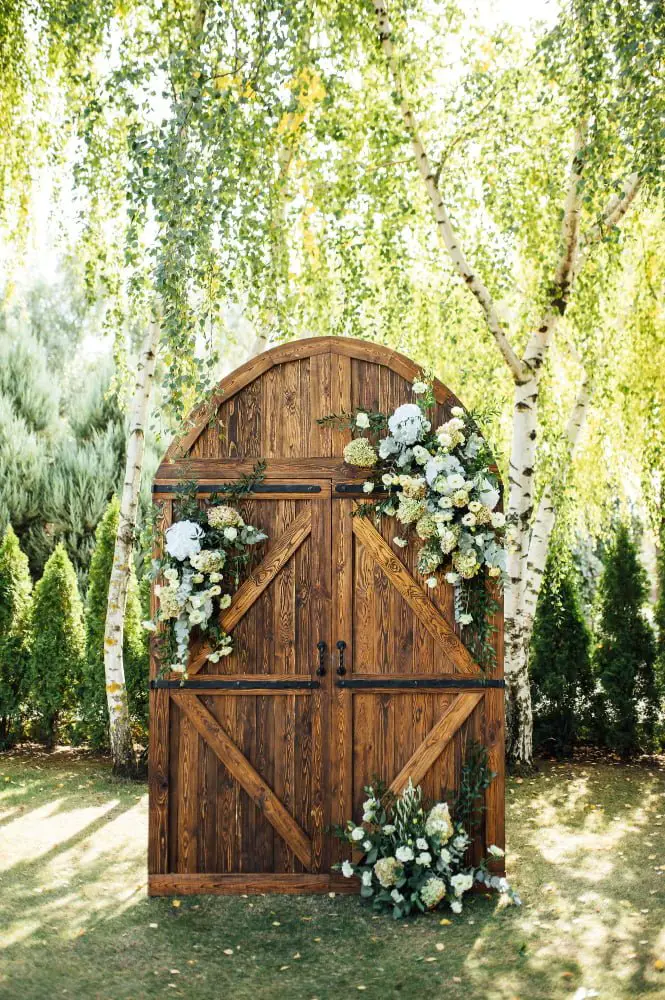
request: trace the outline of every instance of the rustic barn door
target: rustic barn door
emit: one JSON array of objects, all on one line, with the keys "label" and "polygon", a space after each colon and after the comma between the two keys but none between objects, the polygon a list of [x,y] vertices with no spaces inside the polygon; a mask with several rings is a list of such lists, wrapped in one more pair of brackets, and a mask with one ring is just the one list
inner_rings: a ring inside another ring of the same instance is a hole
[{"label": "rustic barn door", "polygon": [[[251,471],[258,459],[266,460],[266,480],[241,507],[247,521],[265,530],[269,538],[220,622],[234,638],[234,654],[211,665],[203,647],[192,645],[187,684],[163,673],[155,645],[151,662],[149,892],[357,891],[352,881],[330,872],[344,850],[329,828],[360,815],[364,786],[378,777],[397,792],[411,778],[432,799],[455,796],[469,742],[483,743],[497,777],[485,794],[485,812],[473,849],[476,859],[490,843],[504,844],[502,617],[495,616],[496,666],[485,676],[463,644],[454,611],[454,590],[442,580],[430,591],[414,567],[416,547],[394,548],[395,523],[352,516],[362,492],[363,472],[342,461],[348,433],[316,422],[328,413],[361,409],[388,412],[411,397],[411,384],[419,370],[409,360],[381,346],[349,339],[322,337],[283,345],[256,358],[226,378],[193,417],[159,468],[154,488],[166,527],[172,518],[178,481],[197,479],[202,502],[221,485]],[[441,383],[434,383],[433,421],[443,422],[459,402]]]},{"label": "rustic barn door", "polygon": [[[503,681],[499,676],[485,677],[454,630],[454,588],[441,583],[432,593],[415,570],[414,546],[396,552],[389,540],[397,533],[392,521],[376,527],[372,519],[354,516],[355,500],[338,498],[333,509],[333,550],[335,555],[333,636],[339,657],[334,693],[331,731],[334,745],[333,815],[338,819],[362,813],[363,788],[378,779],[397,795],[410,781],[422,786],[425,798],[434,801],[445,795],[452,799],[458,787],[465,748],[471,741],[490,745],[490,765],[501,770],[503,749],[501,733]],[[487,809],[485,839],[479,829],[473,851],[479,861],[485,843],[503,842],[502,814],[491,808]],[[502,778],[488,792],[491,807],[495,796],[503,796]],[[343,492],[353,487],[341,485]]]},{"label": "rustic barn door", "polygon": [[[210,890],[216,886],[233,892],[234,887],[304,891],[312,881],[298,876],[319,873],[331,862],[325,849],[324,755],[329,721],[329,690],[324,682],[329,647],[331,576],[330,548],[331,510],[329,481],[267,484],[242,508],[247,521],[261,527],[269,537],[263,556],[236,593],[232,606],[222,616],[221,625],[234,636],[234,652],[214,666],[207,661],[204,647],[193,647],[185,686],[174,680],[153,681],[153,696],[168,700],[162,727],[163,744],[153,746],[160,757],[168,794],[168,813],[162,838],[152,845],[152,866],[162,870],[166,878],[151,877],[151,891],[180,885],[180,891]],[[198,874],[214,872],[218,879],[199,879]],[[153,715],[153,736],[157,736],[158,720]]]}]

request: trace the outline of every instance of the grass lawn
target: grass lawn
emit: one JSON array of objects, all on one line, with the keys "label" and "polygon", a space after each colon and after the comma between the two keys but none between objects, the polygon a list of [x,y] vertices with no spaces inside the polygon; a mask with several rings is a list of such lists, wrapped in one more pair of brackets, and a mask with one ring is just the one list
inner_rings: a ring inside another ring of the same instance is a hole
[{"label": "grass lawn", "polygon": [[0,756],[0,998],[27,1000],[67,997],[83,1000],[122,1000],[181,996],[200,1000],[378,998],[436,997],[493,1000],[551,1000],[598,996],[604,1000],[665,996],[665,972],[657,969],[665,954],[665,771],[656,766],[628,766],[592,759],[560,764],[543,763],[538,776],[508,782],[509,875],[524,900],[523,908],[498,908],[495,899],[474,898],[459,918],[448,912],[401,923],[375,916],[354,897],[283,897],[148,899],[146,893],[147,798],[144,787],[112,782],[107,764],[61,751],[50,754]]}]

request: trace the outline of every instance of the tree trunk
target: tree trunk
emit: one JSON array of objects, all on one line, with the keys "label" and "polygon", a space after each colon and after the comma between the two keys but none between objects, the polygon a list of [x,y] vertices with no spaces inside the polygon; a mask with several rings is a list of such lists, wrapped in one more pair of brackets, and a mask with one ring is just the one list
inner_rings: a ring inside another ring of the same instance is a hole
[{"label": "tree trunk", "polygon": [[128,777],[136,776],[136,761],[131,734],[123,658],[124,620],[134,545],[145,445],[145,428],[150,406],[160,328],[158,323],[152,323],[146,337],[138,365],[132,403],[127,449],[125,474],[109,589],[104,641],[104,663],[111,747],[114,773]]}]

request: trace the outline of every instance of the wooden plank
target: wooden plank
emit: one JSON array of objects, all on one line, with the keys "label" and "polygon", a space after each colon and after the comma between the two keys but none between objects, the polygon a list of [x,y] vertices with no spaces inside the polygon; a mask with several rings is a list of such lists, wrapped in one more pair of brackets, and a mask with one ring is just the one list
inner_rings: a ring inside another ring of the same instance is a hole
[{"label": "wooden plank", "polygon": [[401,792],[411,778],[414,785],[418,785],[434,762],[443,751],[454,735],[484,696],[484,692],[470,692],[459,695],[452,701],[439,720],[413,754],[399,773],[390,784],[390,791],[397,795]]},{"label": "wooden plank", "polygon": [[[332,634],[330,672],[333,677],[338,664],[337,640],[346,640],[345,659],[347,677],[352,675],[354,662],[353,635],[353,538],[349,526],[353,501],[346,500],[338,504],[332,504]],[[330,735],[329,739],[331,759],[328,790],[330,814],[330,823],[343,825],[352,814],[353,766],[353,702],[350,691],[333,685],[331,694]],[[333,861],[341,859],[344,850],[340,844],[330,843],[330,852]]]},{"label": "wooden plank", "polygon": [[181,718],[177,761],[178,771],[178,784],[179,802],[177,832],[177,855],[179,872],[195,872],[197,867],[199,821],[198,806],[198,776],[199,736],[187,718]]},{"label": "wooden plank", "polygon": [[[149,812],[148,869],[150,874],[164,874],[168,872],[169,792],[169,756],[170,700],[169,690],[157,689],[149,692],[149,745],[148,764]],[[163,501],[161,516],[157,519],[155,538],[161,538],[172,520],[172,500]],[[154,679],[158,675],[160,668],[155,637],[151,635],[150,648],[150,678]],[[150,598],[150,610],[153,620],[157,611],[157,599],[153,587]],[[161,551],[157,543],[153,552],[153,558],[159,558]]]},{"label": "wooden plank", "polygon": [[367,518],[354,517],[352,522],[354,533],[371,553],[388,578],[423,623],[433,637],[445,650],[460,672],[469,674],[482,672],[450,625],[430,601],[420,586],[393,552],[383,538],[369,522]]},{"label": "wooden plank", "polygon": [[[265,483],[276,482],[305,481],[322,485],[322,480],[328,477],[333,481],[352,482],[363,482],[366,478],[365,471],[347,465],[340,457],[302,457],[294,456],[287,458],[275,457],[266,460]],[[202,485],[235,481],[240,475],[252,473],[256,459],[244,459],[226,458],[216,459],[193,458],[181,461],[173,460],[164,460],[159,467],[154,482],[158,485],[174,485],[192,478]],[[323,498],[322,493],[310,494],[312,498]],[[319,428],[327,431],[328,435],[332,435],[330,428]]]},{"label": "wooden plank", "polygon": [[229,895],[270,894],[305,894],[334,892],[340,894],[358,894],[358,881],[355,877],[347,879],[340,875],[328,874],[290,873],[221,874],[196,874],[158,875],[150,876],[148,883],[148,895],[153,896],[215,894]]},{"label": "wooden plank", "polygon": [[311,862],[311,842],[268,785],[247,760],[233,741],[199,699],[188,699],[176,691],[172,697],[202,737],[212,748],[224,765],[263,812],[281,836],[289,845],[307,868]]},{"label": "wooden plank", "polygon": [[[308,504],[294,519],[289,526],[277,539],[259,565],[251,571],[234,596],[231,606],[220,615],[220,626],[229,633],[266,588],[311,531],[311,512]],[[206,643],[188,665],[188,673],[191,677],[203,668],[211,649],[210,645]]]}]

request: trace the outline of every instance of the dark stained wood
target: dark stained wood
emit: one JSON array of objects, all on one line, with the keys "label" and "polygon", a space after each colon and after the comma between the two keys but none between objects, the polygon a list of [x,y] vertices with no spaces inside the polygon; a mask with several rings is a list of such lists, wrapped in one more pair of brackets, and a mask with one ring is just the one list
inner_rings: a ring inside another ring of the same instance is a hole
[{"label": "dark stained wood", "polygon": [[[416,544],[394,551],[392,542],[402,526],[387,517],[380,525],[352,516],[358,500],[335,487],[365,481],[364,471],[344,464],[342,452],[352,433],[317,424],[318,417],[358,408],[388,412],[413,397],[411,385],[419,366],[386,347],[349,338],[322,337],[284,344],[251,360],[223,381],[192,415],[157,471],[155,501],[163,505],[163,524],[168,524],[175,495],[167,490],[194,478],[202,485],[201,504],[209,497],[204,487],[233,481],[252,470],[259,457],[267,460],[265,490],[241,502],[243,517],[265,530],[269,538],[220,623],[233,635],[234,653],[212,665],[200,637],[192,642],[189,674],[218,685],[235,679],[258,684],[251,689],[156,689],[151,691],[149,893],[357,892],[357,882],[330,873],[331,865],[349,853],[328,831],[330,826],[358,816],[364,786],[377,776],[398,790],[409,778],[421,784],[426,798],[454,800],[469,740],[480,740],[497,777],[486,792],[484,818],[474,830],[470,859],[477,862],[489,844],[504,845],[504,708],[501,688],[466,689],[465,681],[483,676],[462,642],[454,616],[454,591],[445,583],[429,590],[416,569]],[[438,382],[431,417],[436,427],[459,400]],[[368,687],[339,687],[337,641],[344,641],[345,678],[372,682]],[[503,677],[503,620],[496,615],[497,677]],[[299,679],[319,685],[285,690],[271,683]],[[412,681],[435,681],[442,676],[455,683],[450,687],[412,686]],[[325,642],[324,676],[317,676],[319,642]],[[160,669],[153,642],[150,677]],[[319,487],[313,494],[298,491],[305,483]],[[504,861],[495,861],[491,870],[502,874]]]},{"label": "dark stained wood", "polygon": [[390,790],[397,795],[403,790],[411,779],[414,785],[421,783],[426,773],[451,740],[454,734],[475,708],[484,696],[483,692],[459,693],[448,706],[439,720],[420,744],[399,773],[390,784]]},{"label": "dark stained wood", "polygon": [[212,748],[226,768],[242,786],[247,793],[259,806],[276,829],[306,866],[311,863],[311,842],[284,807],[280,800],[247,760],[233,741],[199,699],[188,699],[181,693],[176,692],[172,696],[197,731]]}]

